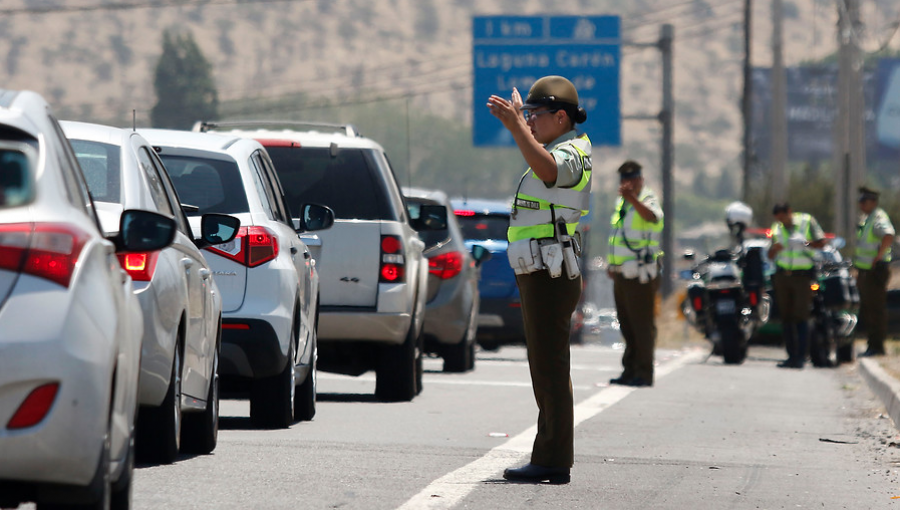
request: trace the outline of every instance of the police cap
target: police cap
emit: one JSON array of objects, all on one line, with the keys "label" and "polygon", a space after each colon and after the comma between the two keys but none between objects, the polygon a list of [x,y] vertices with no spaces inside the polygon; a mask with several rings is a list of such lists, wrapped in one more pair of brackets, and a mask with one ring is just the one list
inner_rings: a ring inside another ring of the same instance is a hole
[{"label": "police cap", "polygon": [[859,188],[859,194],[860,192],[859,201],[861,202],[867,200],[878,200],[880,194],[876,191],[864,186]]},{"label": "police cap", "polygon": [[641,177],[641,173],[642,167],[639,163],[633,160],[627,160],[618,168],[618,172],[620,175],[620,180],[635,178]]},{"label": "police cap", "polygon": [[578,94],[574,85],[567,79],[561,76],[552,75],[540,78],[532,85],[521,109],[526,110],[535,109],[540,107],[559,108],[563,108],[568,105],[577,107],[579,103]]}]

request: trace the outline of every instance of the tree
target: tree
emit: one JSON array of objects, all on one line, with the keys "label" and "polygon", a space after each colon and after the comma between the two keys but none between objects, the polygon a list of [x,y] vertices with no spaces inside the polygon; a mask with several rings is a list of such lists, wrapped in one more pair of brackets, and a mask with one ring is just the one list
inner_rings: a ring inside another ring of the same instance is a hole
[{"label": "tree", "polygon": [[163,51],[156,68],[154,86],[158,101],[151,111],[151,121],[154,127],[165,128],[188,129],[198,120],[214,120],[218,118],[218,95],[212,76],[212,66],[206,59],[197,45],[191,33],[175,35],[166,30],[163,35]]}]

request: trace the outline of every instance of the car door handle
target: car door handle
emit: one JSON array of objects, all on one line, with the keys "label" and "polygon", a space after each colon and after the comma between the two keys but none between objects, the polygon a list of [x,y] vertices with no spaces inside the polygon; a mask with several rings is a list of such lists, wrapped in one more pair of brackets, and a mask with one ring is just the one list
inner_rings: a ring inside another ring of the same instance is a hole
[{"label": "car door handle", "polygon": [[198,272],[203,280],[207,279],[211,276],[211,272],[209,269],[205,268],[200,268]]},{"label": "car door handle", "polygon": [[186,269],[190,269],[194,264],[193,260],[189,258],[182,258],[181,261],[182,266]]}]

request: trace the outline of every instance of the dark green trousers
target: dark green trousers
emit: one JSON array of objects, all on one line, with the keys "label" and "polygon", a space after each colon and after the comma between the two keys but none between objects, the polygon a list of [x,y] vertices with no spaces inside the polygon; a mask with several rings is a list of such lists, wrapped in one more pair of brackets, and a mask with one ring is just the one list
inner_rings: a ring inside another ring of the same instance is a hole
[{"label": "dark green trousers", "polygon": [[887,332],[887,285],[890,278],[890,269],[887,263],[874,264],[873,269],[865,270],[859,270],[857,280],[860,297],[860,315],[866,330],[868,341],[868,349],[879,352],[884,352],[884,343]]},{"label": "dark green trousers", "polygon": [[623,368],[622,379],[640,378],[652,383],[654,376],[654,355],[657,332],[655,321],[655,297],[660,284],[659,277],[642,284],[637,278],[629,279],[616,272],[613,279],[613,290],[620,330],[625,342],[625,348],[622,359]]},{"label": "dark green trousers", "polygon": [[521,299],[528,358],[535,399],[539,410],[536,434],[530,463],[547,467],[571,468],[574,460],[574,402],[570,370],[569,335],[572,315],[580,298],[582,287],[582,277],[571,280],[565,277],[551,278],[545,269],[531,274],[516,276]]}]

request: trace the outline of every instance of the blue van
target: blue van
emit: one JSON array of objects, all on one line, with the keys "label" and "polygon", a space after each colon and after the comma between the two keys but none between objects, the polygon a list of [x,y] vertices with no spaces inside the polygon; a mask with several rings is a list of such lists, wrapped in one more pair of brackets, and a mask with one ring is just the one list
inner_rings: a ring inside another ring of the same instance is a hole
[{"label": "blue van", "polygon": [[477,340],[482,349],[495,350],[504,344],[525,344],[524,327],[519,294],[514,273],[508,262],[507,251],[508,244],[507,237],[512,200],[466,199],[453,199],[451,203],[465,238],[466,247],[470,250],[475,243],[488,249],[493,256],[482,265],[479,289],[481,299],[477,335]]}]

